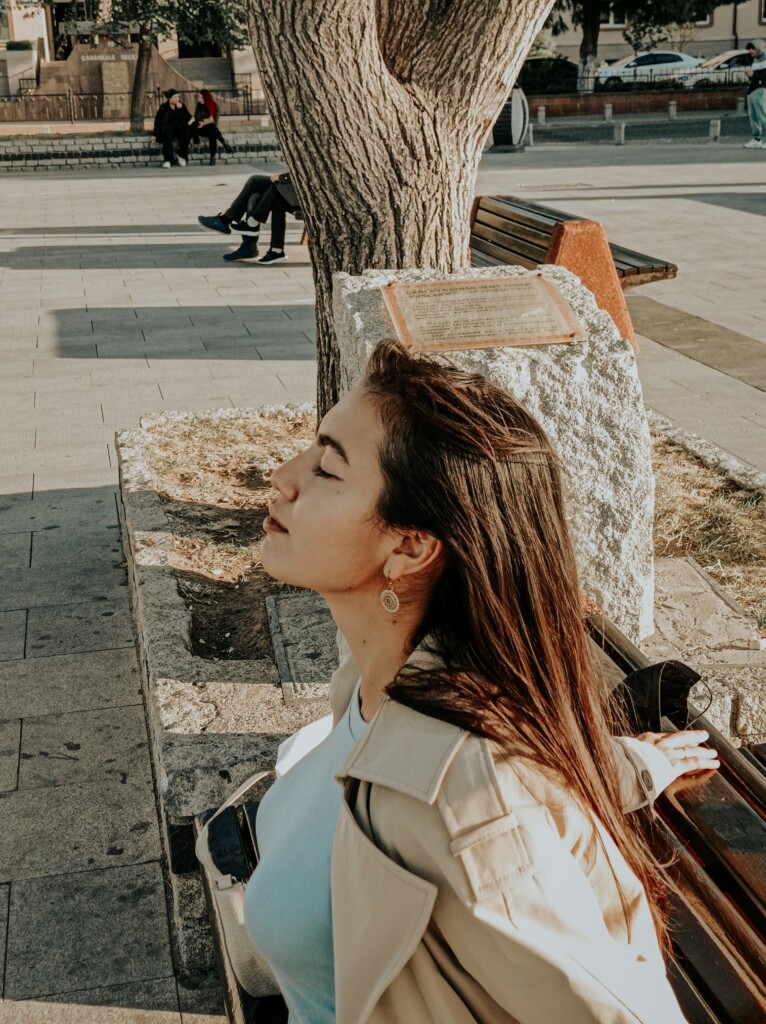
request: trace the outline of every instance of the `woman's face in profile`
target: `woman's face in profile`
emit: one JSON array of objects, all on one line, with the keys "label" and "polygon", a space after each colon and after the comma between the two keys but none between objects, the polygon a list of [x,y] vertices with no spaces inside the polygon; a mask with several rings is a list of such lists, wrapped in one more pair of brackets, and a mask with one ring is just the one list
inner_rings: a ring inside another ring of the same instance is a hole
[{"label": "woman's face in profile", "polygon": [[275,471],[271,479],[276,492],[264,525],[266,536],[261,549],[262,564],[268,573],[285,583],[310,589],[323,594],[359,592],[372,587],[379,591],[383,584],[382,570],[391,547],[390,534],[377,523],[374,512],[383,484],[378,452],[383,438],[383,428],[375,401],[358,387],[342,399],[323,419],[313,445]]}]

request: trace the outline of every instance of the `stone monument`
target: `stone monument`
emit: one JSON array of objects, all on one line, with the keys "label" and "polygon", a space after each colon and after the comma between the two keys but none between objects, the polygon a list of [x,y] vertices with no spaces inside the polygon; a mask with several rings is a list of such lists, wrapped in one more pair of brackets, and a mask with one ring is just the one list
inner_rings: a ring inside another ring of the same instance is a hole
[{"label": "stone monument", "polygon": [[574,343],[465,349],[438,355],[505,386],[541,421],[560,457],[567,484],[570,525],[574,539],[582,589],[634,643],[653,632],[653,583],[652,527],[654,498],[650,434],[631,343],[620,335],[611,317],[597,306],[593,296],[570,271],[546,265],[535,271],[510,266],[462,270],[453,275],[428,270],[368,271],[359,277],[341,273],[334,278],[334,315],[341,360],[342,387],[349,389],[360,380],[370,351],[379,340],[397,335],[382,288],[395,283],[474,281],[478,279],[538,274],[556,286],[582,327],[582,339]]}]

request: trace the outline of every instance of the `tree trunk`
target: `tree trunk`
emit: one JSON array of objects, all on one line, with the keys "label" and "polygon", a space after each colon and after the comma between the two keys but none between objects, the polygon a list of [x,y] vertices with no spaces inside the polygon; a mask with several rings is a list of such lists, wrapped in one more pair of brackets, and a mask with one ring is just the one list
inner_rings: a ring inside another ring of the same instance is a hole
[{"label": "tree trunk", "polygon": [[583,6],[582,25],[582,37],[579,54],[578,80],[577,85],[578,93],[592,93],[595,88],[595,72],[597,64],[597,55],[602,13],[602,5],[600,0],[591,0]]},{"label": "tree trunk", "polygon": [[332,275],[339,270],[358,275],[366,269],[425,267],[453,271],[469,263],[469,220],[477,169],[484,141],[506,99],[524,57],[545,20],[553,0],[499,0],[492,4],[461,0],[327,0],[251,0],[251,32],[264,87],[280,144],[296,185],[309,236],[317,300],[318,407],[320,415],[338,399],[339,369],[332,314]]},{"label": "tree trunk", "polygon": [[148,31],[142,24],[139,31],[139,46],[131,99],[131,132],[138,133],[145,133],[145,100],[149,78],[152,49],[152,41]]}]

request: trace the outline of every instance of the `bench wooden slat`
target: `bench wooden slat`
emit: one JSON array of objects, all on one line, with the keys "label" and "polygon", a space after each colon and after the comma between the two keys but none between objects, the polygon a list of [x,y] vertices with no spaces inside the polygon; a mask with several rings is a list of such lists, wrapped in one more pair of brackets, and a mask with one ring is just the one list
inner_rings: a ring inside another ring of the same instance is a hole
[{"label": "bench wooden slat", "polygon": [[490,243],[508,253],[509,257],[523,256],[533,261],[534,265],[544,264],[547,251],[542,249],[538,246],[513,237],[482,224],[476,224],[472,243],[476,246],[476,240],[481,239]]},{"label": "bench wooden slat", "polygon": [[699,920],[683,900],[675,899],[673,905],[670,922],[675,950],[685,972],[721,1024],[757,1024],[763,1020],[766,1013],[766,1003],[754,992],[749,989],[747,981],[734,963],[725,954],[716,938]]},{"label": "bench wooden slat", "polygon": [[714,1015],[679,962],[672,958],[668,964],[668,977],[682,1011],[684,1017],[688,1024],[723,1024],[719,1018]]},{"label": "bench wooden slat", "polygon": [[672,823],[676,832],[685,836],[707,868],[723,874],[720,880],[734,900],[746,909],[747,915],[766,931],[766,821],[737,792],[719,772],[698,789],[687,789],[664,797],[659,805],[663,817]]},{"label": "bench wooden slat", "polygon": [[480,208],[476,213],[473,229],[475,232],[477,224],[484,224],[515,237],[539,246],[547,254],[552,235],[552,231],[530,227],[519,221],[510,219],[506,216],[495,214]]},{"label": "bench wooden slat", "polygon": [[[475,200],[471,230],[471,249],[491,256],[499,264],[509,261],[496,252],[489,254],[479,241],[482,237],[498,248],[508,250],[511,262],[526,265],[522,260],[536,259],[538,265],[545,262],[551,237],[557,223],[576,221],[583,218],[512,196],[480,196]],[[623,288],[627,289],[656,280],[661,280],[676,277],[677,267],[667,261],[649,256],[610,242],[613,260]],[[490,265],[482,256],[473,260],[475,265]],[[539,251],[532,251],[524,245],[537,247]]]},{"label": "bench wooden slat", "polygon": [[472,244],[472,249],[492,258],[492,262],[485,263],[485,265],[504,264],[515,265],[519,265],[529,269],[534,269],[540,264],[525,257],[514,257],[513,262],[509,264],[509,254],[507,250],[491,244],[482,239],[476,238]]}]

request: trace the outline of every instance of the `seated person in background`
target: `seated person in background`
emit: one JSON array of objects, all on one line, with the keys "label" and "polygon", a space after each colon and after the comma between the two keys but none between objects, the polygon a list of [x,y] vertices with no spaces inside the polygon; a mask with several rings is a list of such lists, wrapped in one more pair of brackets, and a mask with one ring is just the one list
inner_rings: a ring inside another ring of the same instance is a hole
[{"label": "seated person in background", "polygon": [[298,200],[288,172],[278,175],[254,175],[250,177],[236,199],[226,211],[215,216],[199,216],[198,221],[205,227],[226,234],[236,231],[243,236],[241,245],[235,250],[224,255],[223,259],[230,262],[257,258],[258,254],[257,244],[261,225],[266,223],[270,214],[272,219],[270,250],[257,262],[266,265],[287,260],[284,248],[286,213],[291,211],[296,217],[300,215]]},{"label": "seated person in background", "polygon": [[[179,93],[171,88],[162,94],[167,100],[161,104],[155,117],[152,141],[161,144],[163,153],[163,168],[169,168],[177,165],[187,166],[189,145],[192,135],[191,125],[195,121],[182,101]],[[178,154],[177,159],[174,148],[174,139],[178,144]]]},{"label": "seated person in background", "polygon": [[207,138],[209,143],[209,166],[216,165],[217,147],[219,141],[228,154],[233,151],[220,132],[217,121],[218,115],[218,106],[213,96],[208,90],[203,88],[197,94],[198,101],[196,105],[194,117],[194,130],[197,136],[203,136]]}]

